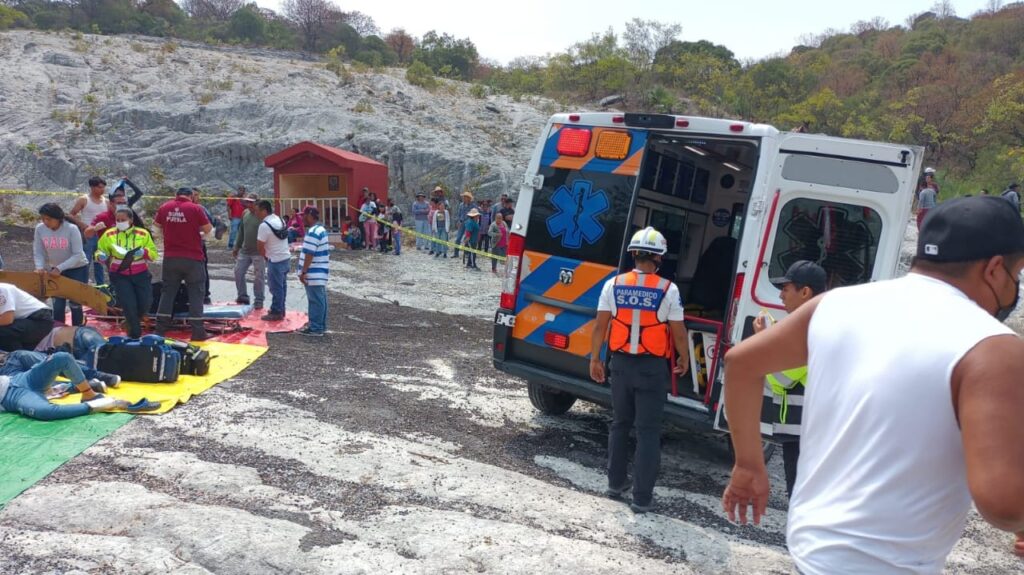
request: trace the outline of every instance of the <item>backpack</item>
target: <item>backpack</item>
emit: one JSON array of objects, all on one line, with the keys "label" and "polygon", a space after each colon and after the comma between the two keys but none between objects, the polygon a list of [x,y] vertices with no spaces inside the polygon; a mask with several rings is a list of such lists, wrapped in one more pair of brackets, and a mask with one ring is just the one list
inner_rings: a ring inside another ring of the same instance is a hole
[{"label": "backpack", "polygon": [[127,381],[146,383],[173,383],[179,379],[182,361],[182,354],[170,345],[161,336],[147,335],[140,339],[130,339],[119,336],[112,336],[97,352],[97,370],[118,375]]},{"label": "backpack", "polygon": [[[175,297],[172,310],[172,314],[189,313],[189,306],[188,293],[184,283],[180,283]],[[163,290],[163,281],[157,281],[152,284],[152,298],[149,313],[154,316],[158,313],[159,304]]]},{"label": "backpack", "polygon": [[276,228],[271,225],[266,219],[261,223],[266,225],[270,229],[274,236],[281,240],[286,240],[288,237],[288,230],[287,226],[283,226],[280,228]]},{"label": "backpack", "polygon": [[170,339],[165,339],[164,342],[172,348],[178,351],[181,355],[181,365],[180,372],[187,375],[204,376],[209,373],[212,357],[209,352],[195,345],[182,341]]}]

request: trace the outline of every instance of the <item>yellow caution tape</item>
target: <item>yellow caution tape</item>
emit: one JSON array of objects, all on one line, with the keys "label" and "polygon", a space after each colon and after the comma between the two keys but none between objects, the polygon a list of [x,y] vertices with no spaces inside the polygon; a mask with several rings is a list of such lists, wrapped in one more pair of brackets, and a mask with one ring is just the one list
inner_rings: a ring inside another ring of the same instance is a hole
[{"label": "yellow caution tape", "polygon": [[405,228],[394,224],[372,214],[360,210],[352,206],[348,206],[354,211],[369,218],[371,218],[382,224],[398,230],[403,233],[407,233],[414,237],[419,237],[427,239],[434,243],[441,244],[451,247],[456,250],[460,250],[496,260],[500,262],[504,262],[506,257],[471,248],[457,243],[441,240],[435,237],[417,232],[410,228]]},{"label": "yellow caution tape", "polygon": [[[79,196],[88,195],[84,192],[50,191],[15,190],[13,189],[0,189],[0,195],[35,195],[58,196]],[[143,194],[142,198],[166,199],[167,200],[175,199],[178,196],[168,196]],[[200,197],[200,201],[219,201],[229,199],[226,197],[214,196]],[[199,194],[203,194],[202,189]]]}]

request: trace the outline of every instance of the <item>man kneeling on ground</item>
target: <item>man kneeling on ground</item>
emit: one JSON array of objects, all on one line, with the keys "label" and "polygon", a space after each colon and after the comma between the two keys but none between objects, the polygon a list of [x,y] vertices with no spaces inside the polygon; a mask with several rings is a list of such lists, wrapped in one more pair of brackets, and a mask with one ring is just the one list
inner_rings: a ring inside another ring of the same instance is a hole
[{"label": "man kneeling on ground", "polygon": [[53,327],[53,317],[51,309],[30,294],[9,283],[0,283],[0,350],[9,351],[24,349],[31,350],[48,335]]}]

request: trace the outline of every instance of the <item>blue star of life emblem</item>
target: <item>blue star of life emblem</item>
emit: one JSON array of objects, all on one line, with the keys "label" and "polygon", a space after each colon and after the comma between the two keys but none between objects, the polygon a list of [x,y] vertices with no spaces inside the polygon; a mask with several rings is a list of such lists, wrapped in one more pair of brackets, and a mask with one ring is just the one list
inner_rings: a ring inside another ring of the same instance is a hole
[{"label": "blue star of life emblem", "polygon": [[582,247],[584,241],[588,244],[596,243],[605,233],[605,226],[596,218],[609,209],[609,202],[605,190],[594,190],[592,182],[585,180],[577,180],[572,183],[571,189],[565,185],[559,186],[550,199],[558,211],[546,220],[548,230],[552,238],[560,236],[562,247],[576,249]]}]

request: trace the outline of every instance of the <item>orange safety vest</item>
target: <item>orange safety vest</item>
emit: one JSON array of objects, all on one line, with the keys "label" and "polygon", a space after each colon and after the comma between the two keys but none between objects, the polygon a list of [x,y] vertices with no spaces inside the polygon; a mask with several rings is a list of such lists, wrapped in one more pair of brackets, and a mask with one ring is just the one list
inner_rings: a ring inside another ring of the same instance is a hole
[{"label": "orange safety vest", "polygon": [[609,344],[610,351],[638,355],[648,355],[669,358],[671,353],[671,340],[668,322],[659,320],[658,311],[671,285],[670,281],[655,274],[646,274],[635,271],[617,275],[614,281],[613,290],[616,312],[611,321]]}]

